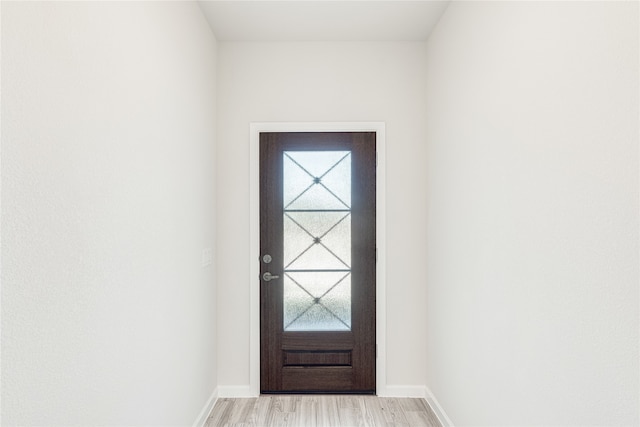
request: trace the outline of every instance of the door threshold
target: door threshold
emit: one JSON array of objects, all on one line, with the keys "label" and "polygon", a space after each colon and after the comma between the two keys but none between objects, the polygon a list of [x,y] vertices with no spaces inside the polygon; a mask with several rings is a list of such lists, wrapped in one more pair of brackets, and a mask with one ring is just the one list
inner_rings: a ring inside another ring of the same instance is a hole
[{"label": "door threshold", "polygon": [[373,391],[316,391],[312,390],[310,391],[272,391],[274,392],[266,391],[261,391],[260,395],[270,396],[277,395],[358,395],[375,396],[377,392]]}]

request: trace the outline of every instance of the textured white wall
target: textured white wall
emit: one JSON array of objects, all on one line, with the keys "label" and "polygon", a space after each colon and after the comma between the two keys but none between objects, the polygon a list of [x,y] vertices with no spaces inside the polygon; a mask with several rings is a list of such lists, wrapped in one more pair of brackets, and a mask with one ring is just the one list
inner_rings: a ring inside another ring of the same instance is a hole
[{"label": "textured white wall", "polygon": [[425,256],[425,199],[420,190],[426,179],[425,163],[425,43],[219,43],[218,95],[218,203],[221,208],[218,217],[218,261],[219,382],[221,386],[249,386],[249,288],[260,284],[249,276],[249,122],[309,122],[386,121],[387,173],[387,383],[391,385],[424,385],[426,348],[424,340],[426,319],[423,305],[425,290],[421,277]]},{"label": "textured white wall", "polygon": [[428,335],[427,377],[429,386],[455,425],[638,425],[639,212],[638,159],[638,2],[453,2],[428,42],[428,187],[427,315]]},{"label": "textured white wall", "polygon": [[201,249],[214,246],[215,40],[195,3],[141,2],[2,2],[2,425],[191,425],[217,385],[215,339],[215,271],[201,266]]}]

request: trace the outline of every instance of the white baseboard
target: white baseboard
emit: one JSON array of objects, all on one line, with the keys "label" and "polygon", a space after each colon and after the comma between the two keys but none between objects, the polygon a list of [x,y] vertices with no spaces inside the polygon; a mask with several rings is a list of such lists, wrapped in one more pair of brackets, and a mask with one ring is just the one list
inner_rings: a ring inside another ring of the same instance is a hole
[{"label": "white baseboard", "polygon": [[258,397],[252,390],[250,384],[245,386],[218,386],[219,397],[224,398],[239,398]]},{"label": "white baseboard", "polygon": [[204,427],[205,424],[215,404],[218,399],[218,388],[214,389],[214,390],[197,417],[193,424],[193,427]]},{"label": "white baseboard", "polygon": [[384,393],[379,393],[379,396],[384,397],[401,397],[422,398],[426,398],[425,391],[425,386],[395,385],[387,385],[385,389]]},{"label": "white baseboard", "polygon": [[434,412],[439,420],[443,427],[454,427],[454,425],[434,395],[426,385],[424,388],[425,398],[428,404]]}]

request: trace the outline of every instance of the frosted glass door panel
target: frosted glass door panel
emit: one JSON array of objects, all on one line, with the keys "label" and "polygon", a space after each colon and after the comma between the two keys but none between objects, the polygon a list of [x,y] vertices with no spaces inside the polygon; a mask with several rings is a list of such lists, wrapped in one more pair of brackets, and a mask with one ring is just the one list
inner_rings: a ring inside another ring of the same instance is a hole
[{"label": "frosted glass door panel", "polygon": [[284,280],[285,305],[284,312],[284,326],[286,331],[328,331],[351,330],[351,284],[349,272],[286,272]]},{"label": "frosted glass door panel", "polygon": [[283,156],[284,293],[284,331],[337,331],[351,330],[351,153],[347,151],[284,151]]}]

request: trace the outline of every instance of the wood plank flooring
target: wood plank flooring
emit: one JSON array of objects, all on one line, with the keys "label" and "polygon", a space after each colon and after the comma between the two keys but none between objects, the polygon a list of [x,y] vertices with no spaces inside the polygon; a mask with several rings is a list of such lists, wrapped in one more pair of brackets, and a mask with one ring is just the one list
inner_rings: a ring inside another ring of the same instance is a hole
[{"label": "wood plank flooring", "polygon": [[374,427],[442,427],[437,418],[424,399],[408,398],[384,398],[373,396],[335,395],[263,395],[257,398],[222,398],[217,401],[206,423],[206,427]]}]

